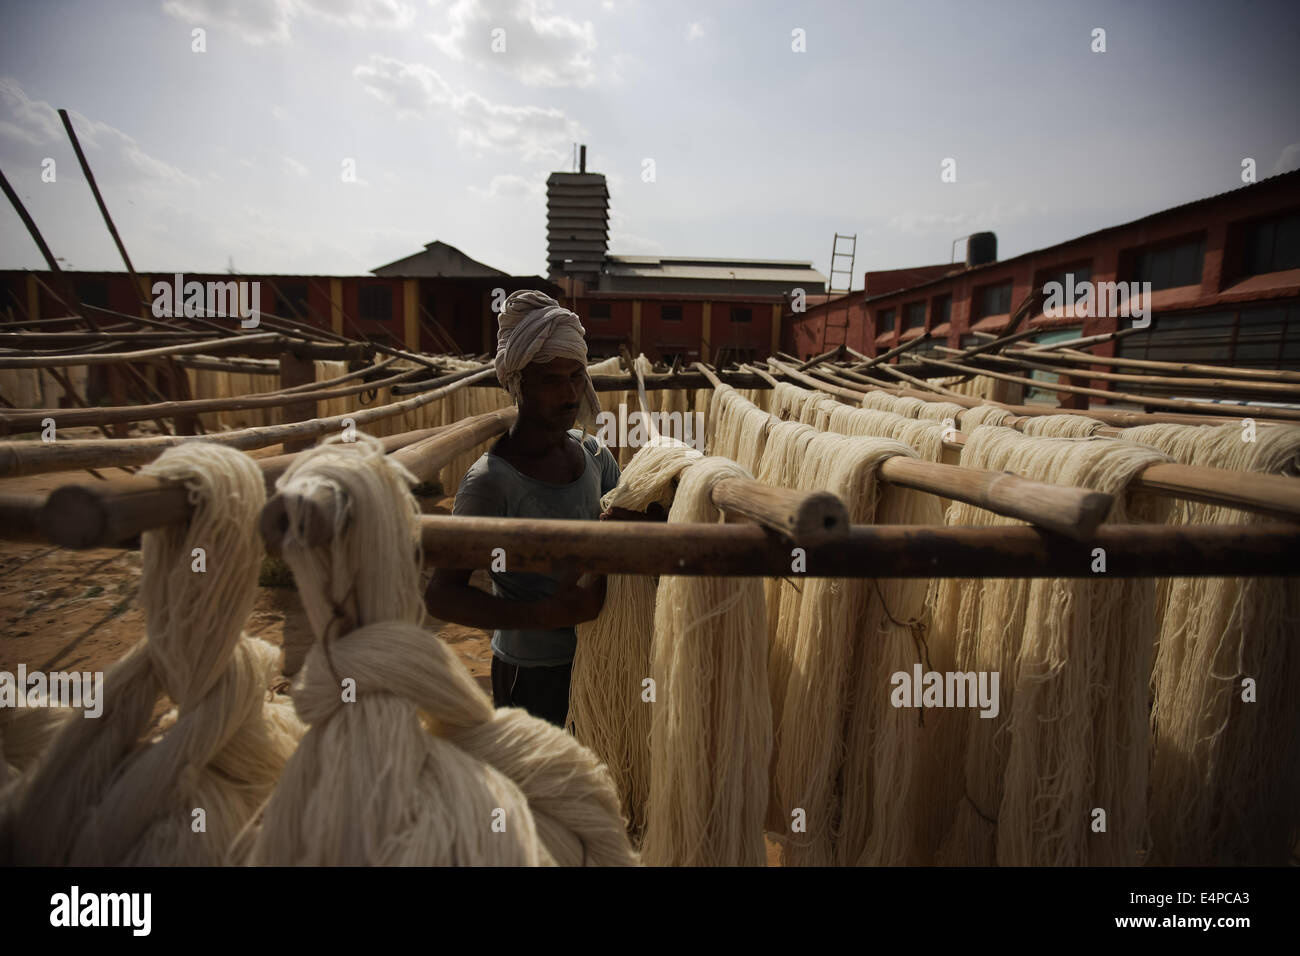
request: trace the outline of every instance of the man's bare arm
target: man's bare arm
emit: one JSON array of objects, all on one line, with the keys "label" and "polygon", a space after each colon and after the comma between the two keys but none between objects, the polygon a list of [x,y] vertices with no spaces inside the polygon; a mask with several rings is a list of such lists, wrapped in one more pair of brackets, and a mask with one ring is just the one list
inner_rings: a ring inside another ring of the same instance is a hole
[{"label": "man's bare arm", "polygon": [[469,583],[472,572],[468,570],[436,569],[425,591],[425,605],[429,612],[439,619],[463,625],[488,629],[554,629],[578,624],[594,619],[600,612],[605,596],[605,579],[602,575],[584,587],[573,580],[562,583],[561,589],[552,597],[531,601],[518,601],[492,595]]}]

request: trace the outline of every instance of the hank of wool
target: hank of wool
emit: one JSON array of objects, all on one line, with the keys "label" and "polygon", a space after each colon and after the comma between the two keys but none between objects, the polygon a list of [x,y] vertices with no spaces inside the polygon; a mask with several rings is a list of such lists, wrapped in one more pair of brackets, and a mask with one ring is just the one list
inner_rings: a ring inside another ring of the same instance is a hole
[{"label": "hank of wool", "polygon": [[1017,416],[1013,413],[996,405],[980,405],[972,408],[965,409],[958,418],[958,422],[963,430],[969,431],[980,425],[1009,425]]},{"label": "hank of wool", "polygon": [[[1155,584],[1143,579],[1105,580],[1099,573],[1096,579],[991,579],[964,583],[954,611],[952,588],[940,588],[939,613],[956,624],[957,670],[1000,674],[998,717],[966,716],[965,791],[940,859],[955,864],[1050,865],[1135,863],[1145,840],[1147,760],[1146,733],[1147,684],[1155,629]],[[1166,504],[1128,486],[1141,470],[1168,458],[1154,449],[1109,439],[1034,438],[998,426],[980,426],[970,432],[961,459],[963,465],[1019,474],[1034,480],[1086,488],[1115,495],[1108,521],[1163,520]],[[946,516],[950,525],[1001,525],[1018,523],[957,502]],[[1092,831],[1094,807],[1107,811],[1107,831]]]},{"label": "hank of wool", "polygon": [[[630,838],[638,846],[644,829],[650,782],[649,740],[652,712],[643,683],[650,675],[656,580],[648,575],[610,575],[604,605],[597,619],[577,626],[577,644],[571,680],[567,726],[607,766],[618,791]],[[679,473],[703,455],[672,438],[659,437],[640,449],[620,476],[619,484],[602,498],[603,510],[615,507],[644,512],[654,502],[670,508]]]},{"label": "hank of wool", "polygon": [[1085,416],[1068,414],[1032,416],[1025,418],[1019,429],[1023,434],[1032,436],[1082,438],[1094,436],[1105,426],[1103,422]]},{"label": "hank of wool", "polygon": [[[1152,759],[1150,799],[1151,862],[1163,865],[1287,865],[1300,812],[1300,700],[1294,689],[1300,685],[1300,580],[1293,578],[1168,578],[1153,674],[1154,703],[1151,711]],[[1300,426],[1261,426],[1251,442],[1239,422],[1212,427],[1161,424],[1125,429],[1123,438],[1156,446],[1184,464],[1292,476],[1300,474]],[[1262,525],[1274,519],[1212,504],[1181,502],[1171,524]],[[1247,693],[1247,678],[1255,684],[1254,693]]]},{"label": "hank of wool", "polygon": [[[606,769],[589,750],[560,729],[515,708],[496,709],[450,650],[421,626],[419,511],[409,487],[413,476],[384,455],[379,442],[360,434],[354,444],[334,441],[301,454],[278,482],[290,522],[282,547],[317,639],[294,688],[294,705],[309,727],[266,809],[252,861],[272,865],[537,865],[612,865],[636,862],[619,815],[619,799]],[[324,493],[333,497],[331,534],[325,544],[309,544],[305,532],[309,521],[321,520],[316,501]]]},{"label": "hank of wool", "polygon": [[[67,720],[46,756],[24,784],[15,816],[14,851],[19,862],[87,865],[211,865],[226,862],[236,838],[271,791],[302,730],[284,698],[268,700],[268,685],[278,667],[279,648],[240,632],[253,603],[262,552],[256,526],[265,495],[261,472],[248,456],[223,446],[192,442],[166,450],[142,473],[185,484],[194,509],[188,523],[149,530],[143,537],[140,597],[148,634],[105,676],[105,710],[98,720]],[[141,742],[157,700],[164,692],[176,706],[155,739]],[[192,827],[200,810],[206,827]]]},{"label": "hank of wool", "polygon": [[[642,852],[645,863],[656,865],[764,865],[766,858],[763,831],[771,741],[771,715],[767,688],[764,608],[761,582],[753,578],[662,576],[656,597],[652,676],[656,690],[651,735],[651,790]],[[722,517],[710,498],[714,484],[726,478],[751,476],[737,464],[727,459],[708,457],[697,460],[683,473],[669,516],[669,523],[716,522]]]}]

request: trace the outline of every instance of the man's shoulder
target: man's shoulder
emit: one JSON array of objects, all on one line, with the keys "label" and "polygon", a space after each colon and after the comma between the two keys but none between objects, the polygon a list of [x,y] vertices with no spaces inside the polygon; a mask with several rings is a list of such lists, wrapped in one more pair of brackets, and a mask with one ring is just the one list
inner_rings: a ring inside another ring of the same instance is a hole
[{"label": "man's shoulder", "polygon": [[611,454],[608,449],[595,434],[585,433],[579,428],[569,429],[569,434],[580,443],[589,456],[600,462],[603,456],[607,456]]}]

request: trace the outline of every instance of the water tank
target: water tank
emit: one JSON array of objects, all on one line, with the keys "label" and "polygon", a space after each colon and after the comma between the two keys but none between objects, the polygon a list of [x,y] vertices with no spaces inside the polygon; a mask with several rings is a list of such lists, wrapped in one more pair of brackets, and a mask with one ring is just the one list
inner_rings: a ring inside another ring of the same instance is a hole
[{"label": "water tank", "polygon": [[981,232],[973,234],[968,238],[966,264],[968,268],[997,261],[997,240],[994,232]]}]

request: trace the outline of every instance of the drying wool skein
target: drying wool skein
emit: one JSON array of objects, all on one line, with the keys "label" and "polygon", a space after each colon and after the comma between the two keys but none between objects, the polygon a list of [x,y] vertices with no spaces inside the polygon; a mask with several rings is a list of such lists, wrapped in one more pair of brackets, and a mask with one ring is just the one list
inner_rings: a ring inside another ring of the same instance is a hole
[{"label": "drying wool skein", "polygon": [[[771,741],[771,717],[767,685],[762,582],[755,578],[662,576],[656,597],[652,674],[656,689],[651,735],[651,790],[641,858],[650,865],[764,865],[767,860],[763,832]],[[727,459],[707,457],[697,460],[682,475],[669,516],[669,523],[716,523],[722,516],[711,500],[711,490],[720,479],[750,476],[741,466]]]},{"label": "drying wool skein", "polygon": [[[875,820],[891,812],[906,813],[909,747],[895,748],[889,741],[888,673],[910,668],[918,658],[911,628],[894,624],[889,618],[906,621],[923,613],[926,581],[906,582],[900,590],[869,579],[835,579],[815,577],[805,580],[794,628],[781,626],[771,660],[784,661],[782,703],[775,744],[772,821],[782,820],[783,862],[789,865],[828,865],[836,862],[863,863]],[[916,456],[910,447],[897,441],[822,433],[808,441],[804,466],[795,487],[831,491],[846,501],[853,524],[870,524],[901,518],[910,523],[936,523],[941,513],[935,500],[877,483],[876,474],[880,463],[893,456]],[[805,810],[806,833],[790,832],[794,808]],[[906,736],[913,714],[898,720],[898,728]],[[880,507],[885,497],[896,498],[892,515]],[[896,511],[899,505],[919,513],[904,515]],[[882,754],[888,766],[877,765]]]},{"label": "drying wool skein", "polygon": [[[607,580],[606,600],[596,620],[577,625],[577,645],[571,679],[567,727],[607,765],[618,792],[632,842],[639,845],[644,826],[650,783],[650,757],[651,703],[643,699],[643,681],[650,676],[656,581],[649,575],[611,575]],[[643,512],[656,503],[670,507],[678,475],[703,454],[669,437],[659,437],[640,449],[620,476],[619,484],[602,498],[602,509],[619,508]]]},{"label": "drying wool skein", "polygon": [[[359,433],[355,443],[333,441],[301,454],[277,483],[289,519],[282,552],[292,570],[316,640],[293,689],[294,705],[309,728],[266,808],[252,862],[271,865],[614,865],[635,863],[619,812],[619,800],[607,770],[592,753],[565,732],[516,708],[496,709],[448,647],[421,626],[419,511],[409,487],[414,477],[384,454],[380,442]],[[306,522],[320,518],[307,499],[327,489],[334,495],[332,534],[324,544],[308,544]]]},{"label": "drying wool skein", "polygon": [[[941,854],[943,862],[972,865],[1115,865],[1136,863],[1146,838],[1147,689],[1155,631],[1155,585],[1144,579],[1104,579],[1100,574],[1094,579],[989,579],[965,583],[955,615],[941,588],[939,613],[961,624],[956,637],[958,671],[999,672],[1001,696],[997,718],[966,715],[965,791]],[[1107,522],[1163,521],[1167,502],[1127,486],[1147,467],[1169,459],[1153,448],[1107,439],[1034,438],[998,426],[980,426],[970,432],[960,460],[964,466],[1011,472],[1035,480],[1090,489],[1115,496]],[[1000,526],[1019,523],[957,502],[948,511],[948,525]],[[1094,808],[1106,811],[1106,832],[1093,832]]]},{"label": "drying wool skein", "polygon": [[[1300,806],[1300,680],[1300,581],[1296,578],[1169,578],[1153,674],[1154,703],[1151,711],[1152,761],[1149,816],[1152,839],[1150,862],[1162,865],[1287,865]],[[1151,425],[1125,429],[1124,439],[1156,446],[1184,464],[1260,473],[1297,475],[1300,462],[1300,426],[1260,425],[1250,442],[1240,422],[1217,426]],[[1180,502],[1173,524],[1266,525],[1276,519],[1211,504]],[[1255,681],[1254,701],[1246,701],[1245,678]]]},{"label": "drying wool skein", "polygon": [[[268,700],[268,684],[278,669],[279,648],[240,633],[253,604],[262,551],[256,528],[265,493],[260,469],[243,453],[203,442],[169,448],[141,473],[186,484],[194,511],[188,523],[149,530],[143,535],[140,597],[148,635],[105,675],[103,714],[97,719],[69,718],[41,763],[24,782],[13,820],[14,859],[19,863],[95,865],[212,865],[227,862],[237,836],[272,790],[302,731],[285,700]],[[164,719],[160,736],[141,743],[159,694],[164,692],[178,708]],[[195,570],[197,548],[203,549],[204,571]],[[195,828],[196,810],[203,810],[204,828]]]},{"label": "drying wool skein", "polygon": [[1068,414],[1030,416],[1025,418],[1019,430],[1023,434],[1032,436],[1081,438],[1094,436],[1105,426],[1103,422],[1085,416]]},{"label": "drying wool skein", "polygon": [[958,423],[963,430],[970,431],[980,425],[1009,425],[1017,416],[1013,413],[996,405],[980,405],[972,408],[965,409],[958,418]]}]

